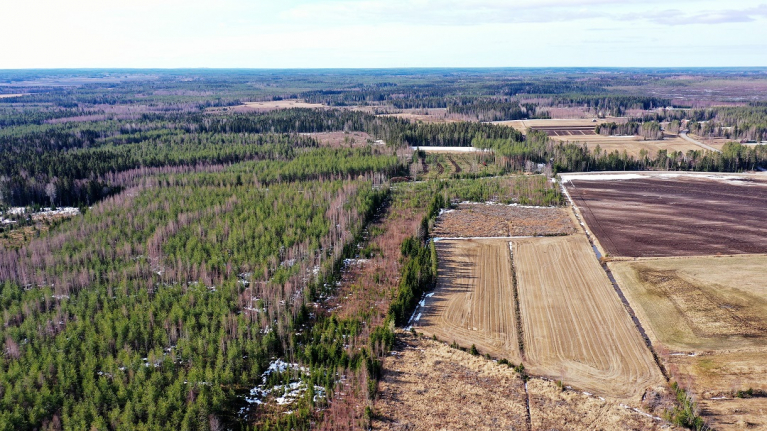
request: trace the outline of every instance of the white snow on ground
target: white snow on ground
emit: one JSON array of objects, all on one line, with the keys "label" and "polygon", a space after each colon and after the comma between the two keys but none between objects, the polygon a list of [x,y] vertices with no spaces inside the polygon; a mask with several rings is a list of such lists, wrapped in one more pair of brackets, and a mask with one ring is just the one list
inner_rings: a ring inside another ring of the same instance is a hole
[{"label": "white snow on ground", "polygon": [[495,205],[512,207],[527,208],[537,209],[544,208],[556,208],[553,206],[544,206],[522,205],[517,203],[505,204],[497,202],[491,201],[481,202],[463,201],[458,204],[461,205]]},{"label": "white snow on ground", "polygon": [[648,178],[694,178],[740,182],[752,179],[767,179],[764,174],[753,174],[747,175],[731,173],[711,173],[689,172],[662,172],[644,171],[641,173],[632,173],[614,172],[602,173],[598,172],[586,173],[572,173],[560,174],[563,183],[570,182],[574,180],[591,181],[626,180]]},{"label": "white snow on ground", "polygon": [[[264,404],[266,398],[270,395],[275,396],[274,401],[279,405],[290,405],[302,397],[308,389],[308,385],[302,379],[283,385],[277,385],[270,388],[266,387],[268,376],[275,372],[281,373],[291,369],[300,371],[303,375],[309,372],[308,368],[299,365],[295,363],[287,363],[279,358],[271,363],[269,367],[262,375],[262,383],[251,389],[244,399],[249,405],[256,404]],[[313,385],[314,395],[314,402],[326,397],[325,387]],[[239,414],[241,416],[249,411],[249,406],[245,406],[240,409]]]},{"label": "white snow on ground", "polygon": [[483,236],[481,237],[438,237],[432,238],[432,241],[437,242],[447,240],[472,240],[493,239],[519,239],[532,238],[532,236],[499,236],[491,237]]},{"label": "white snow on ground", "polygon": [[648,176],[637,174],[561,174],[562,182],[570,182],[574,180],[591,181],[619,180],[632,179],[636,179],[645,178]]},{"label": "white snow on ground", "polygon": [[[37,212],[31,213],[34,220],[41,217],[64,216],[72,216],[76,215],[80,213],[79,209],[75,207],[60,207],[55,210],[46,207]],[[22,215],[27,212],[25,207],[13,207],[6,210],[6,215]]]}]

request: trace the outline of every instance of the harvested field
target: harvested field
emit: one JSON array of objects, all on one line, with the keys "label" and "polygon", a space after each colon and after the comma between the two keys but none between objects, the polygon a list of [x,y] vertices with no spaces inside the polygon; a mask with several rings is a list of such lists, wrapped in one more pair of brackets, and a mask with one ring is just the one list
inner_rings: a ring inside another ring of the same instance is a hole
[{"label": "harvested field", "polygon": [[409,109],[397,110],[400,112],[388,114],[379,114],[383,116],[388,116],[405,119],[415,122],[434,123],[442,123],[472,120],[464,115],[450,114],[448,113],[446,108],[430,108],[428,109]]},{"label": "harvested field", "polygon": [[534,430],[566,429],[571,430],[639,430],[678,429],[665,422],[654,419],[623,406],[617,400],[603,399],[571,390],[562,391],[555,383],[532,377],[527,383],[530,399],[531,428],[527,423],[526,396],[523,380],[512,368],[447,346],[443,343],[400,333],[393,354],[384,360],[384,370],[374,408],[376,415],[371,429],[379,430],[434,429],[497,430],[501,429]]},{"label": "harvested field", "polygon": [[[519,120],[503,121],[491,122],[495,124],[508,125],[526,134],[529,129],[546,131],[550,130],[558,133],[550,133],[550,136],[557,136],[562,133],[564,136],[581,135],[580,131],[586,132],[590,129],[592,136],[595,126],[599,124],[612,122],[621,123],[627,122],[627,118],[623,117],[610,117],[601,119],[589,118],[557,119],[541,119]],[[567,134],[568,129],[575,132],[572,134]]]},{"label": "harvested field", "polygon": [[488,151],[473,147],[448,147],[426,146],[422,146],[418,147],[410,147],[414,150],[422,151],[428,153],[470,153]]},{"label": "harvested field", "polygon": [[548,126],[530,127],[529,130],[545,132],[548,135],[554,137],[564,137],[581,136],[596,135],[594,125],[588,125],[586,126]]},{"label": "harvested field", "polygon": [[594,174],[563,175],[563,180],[574,203],[580,210],[587,225],[597,238],[604,251],[612,256],[637,257],[687,256],[723,254],[767,253],[767,225],[763,222],[767,216],[767,176],[756,174],[692,174],[670,173]]},{"label": "harvested field", "polygon": [[598,144],[602,153],[610,153],[617,151],[622,154],[625,150],[628,155],[638,158],[642,157],[642,150],[646,151],[649,157],[654,158],[657,154],[659,150],[678,151],[685,153],[690,150],[702,150],[702,148],[675,135],[666,137],[662,140],[645,140],[639,136],[611,136],[593,135],[580,138],[576,136],[552,136],[552,138],[559,141],[575,142],[584,144],[593,152]]},{"label": "harvested field", "polygon": [[479,204],[459,204],[457,209],[444,212],[437,220],[433,235],[437,237],[488,237],[565,235],[577,232],[568,213],[564,208],[548,207],[531,207]]},{"label": "harvested field", "polygon": [[519,239],[512,242],[524,338],[525,363],[533,374],[559,379],[578,388],[610,397],[639,400],[647,389],[663,386],[665,381],[652,355],[595,257],[585,236],[581,234],[563,237]]},{"label": "harvested field", "polygon": [[247,102],[243,105],[254,110],[270,110],[294,108],[323,108],[325,105],[313,103],[307,103],[302,100],[292,99],[288,99],[286,100],[269,101],[259,102]]},{"label": "harvested field", "polygon": [[420,331],[448,342],[456,342],[463,347],[474,344],[484,353],[517,362],[521,360],[517,335],[515,306],[512,282],[511,262],[507,240],[488,239],[484,240],[445,240],[436,243],[439,260],[439,276],[436,291],[426,301],[426,308],[413,326]]}]

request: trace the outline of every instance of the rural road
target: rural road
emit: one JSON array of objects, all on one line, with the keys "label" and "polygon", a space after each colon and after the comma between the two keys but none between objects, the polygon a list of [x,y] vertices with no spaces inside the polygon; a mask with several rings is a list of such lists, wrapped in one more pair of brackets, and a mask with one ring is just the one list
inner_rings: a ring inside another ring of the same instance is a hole
[{"label": "rural road", "polygon": [[721,151],[715,148],[698,141],[691,138],[687,135],[687,131],[680,131],[678,136],[685,140],[701,147],[708,150],[721,153]]}]

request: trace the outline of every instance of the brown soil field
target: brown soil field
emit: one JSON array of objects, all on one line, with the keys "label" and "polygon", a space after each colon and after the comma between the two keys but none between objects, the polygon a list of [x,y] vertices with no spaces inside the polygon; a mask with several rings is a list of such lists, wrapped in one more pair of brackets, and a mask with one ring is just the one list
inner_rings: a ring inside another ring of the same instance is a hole
[{"label": "brown soil field", "polygon": [[489,237],[563,235],[575,233],[575,228],[566,210],[561,208],[530,207],[478,204],[459,204],[457,209],[442,214],[437,220],[434,230],[433,235],[437,237]]},{"label": "brown soil field", "polygon": [[559,379],[578,388],[610,397],[638,400],[650,389],[664,387],[665,381],[653,357],[592,251],[585,235],[579,234],[565,237],[537,238],[513,240],[513,255],[523,328],[525,363],[533,374]]},{"label": "brown soil field", "polygon": [[767,253],[767,225],[763,222],[767,216],[767,178],[763,175],[703,175],[672,173],[634,173],[621,178],[621,174],[596,174],[593,178],[607,178],[603,180],[588,180],[579,175],[564,178],[568,192],[605,252],[612,256],[638,257],[687,256],[751,253]]},{"label": "brown soil field", "polygon": [[586,126],[552,126],[530,127],[528,130],[541,131],[550,136],[564,137],[596,135],[594,125],[588,125]]},{"label": "brown soil field", "polygon": [[478,240],[444,240],[436,243],[439,260],[439,274],[437,286],[432,296],[426,299],[426,307],[413,326],[427,334],[448,342],[456,342],[463,347],[474,344],[484,353],[516,362],[521,361],[516,325],[517,321],[512,283],[512,272],[508,241],[495,239]]},{"label": "brown soil field", "polygon": [[528,423],[527,398],[524,382],[512,368],[425,338],[399,333],[394,352],[384,360],[384,370],[374,407],[375,417],[372,423],[373,430],[490,430],[508,429],[517,430],[641,430],[678,429],[669,424],[626,407],[615,400],[603,399],[572,390],[562,390],[553,382],[535,378],[528,379],[530,419]]},{"label": "brown soil field", "polygon": [[767,257],[763,255],[737,255],[739,256],[649,259],[634,261],[609,262],[609,266],[657,349],[666,367],[675,379],[692,390],[699,399],[704,415],[717,430],[767,428],[767,402],[764,398],[744,399],[733,398],[735,392],[750,389],[767,392],[767,288],[762,280]]}]

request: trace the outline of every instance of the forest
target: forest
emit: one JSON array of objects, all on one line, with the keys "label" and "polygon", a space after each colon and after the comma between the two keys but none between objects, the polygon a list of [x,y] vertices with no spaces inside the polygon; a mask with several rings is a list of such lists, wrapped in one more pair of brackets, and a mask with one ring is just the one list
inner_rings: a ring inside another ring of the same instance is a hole
[{"label": "forest", "polygon": [[[681,170],[735,172],[767,168],[767,149],[745,141],[764,141],[767,125],[764,100],[737,106],[717,106],[690,99],[675,107],[673,98],[646,90],[683,72],[703,80],[744,79],[742,71],[719,72],[628,70],[404,70],[292,71],[136,70],[0,71],[0,102],[0,347],[0,430],[243,429],[360,429],[368,426],[383,359],[394,343],[394,328],[405,326],[421,296],[435,285],[438,255],[429,234],[440,211],[462,201],[549,206],[565,204],[553,178],[560,172],[611,170]],[[555,140],[541,131],[524,131],[492,121],[546,119],[560,110],[580,110],[587,116],[632,116],[624,122],[612,121],[595,125],[596,135],[638,135],[652,141],[686,127],[692,134],[732,138],[719,152],[662,150],[637,156]],[[483,150],[445,155],[412,149],[436,146]],[[317,108],[279,107],[289,99],[324,105]],[[367,137],[333,143],[330,134]],[[361,260],[377,263],[371,270],[354,266]],[[276,108],[251,108],[250,102],[269,103]]]}]

